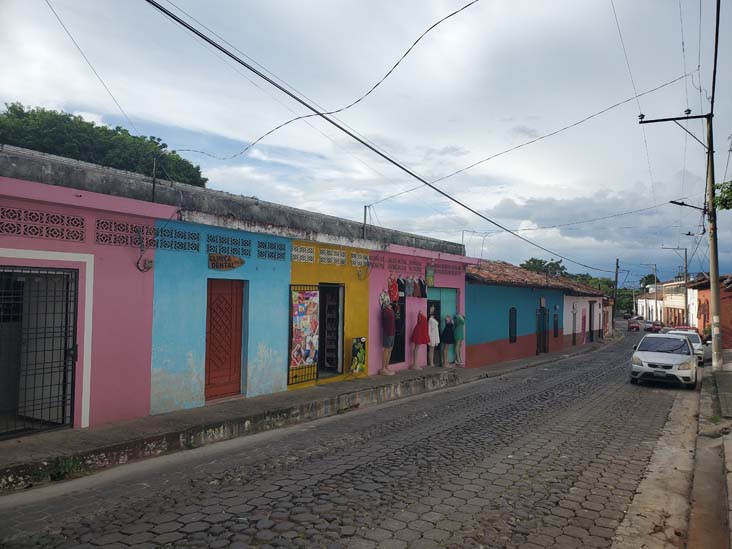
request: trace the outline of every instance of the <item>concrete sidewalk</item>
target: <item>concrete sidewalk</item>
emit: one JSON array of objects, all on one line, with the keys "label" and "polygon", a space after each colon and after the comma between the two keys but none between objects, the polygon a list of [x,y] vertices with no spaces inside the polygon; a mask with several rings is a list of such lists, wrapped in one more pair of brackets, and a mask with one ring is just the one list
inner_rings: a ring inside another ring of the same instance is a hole
[{"label": "concrete sidewalk", "polygon": [[36,434],[25,437],[0,441],[0,492],[32,487],[45,482],[65,479],[135,460],[164,454],[280,427],[330,416],[402,398],[507,374],[521,369],[539,366],[594,351],[613,341],[609,339],[568,350],[476,368],[462,369],[425,368],[421,371],[402,371],[391,377],[377,376],[328,384],[252,398],[237,398],[199,408],[168,413],[87,429],[68,429]]}]

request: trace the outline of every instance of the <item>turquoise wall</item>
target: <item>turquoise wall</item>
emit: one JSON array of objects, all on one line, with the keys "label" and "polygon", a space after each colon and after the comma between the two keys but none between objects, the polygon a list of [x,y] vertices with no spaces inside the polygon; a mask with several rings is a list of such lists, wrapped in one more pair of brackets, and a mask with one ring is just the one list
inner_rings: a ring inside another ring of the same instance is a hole
[{"label": "turquoise wall", "polygon": [[486,343],[509,338],[509,311],[512,306],[517,308],[517,337],[536,333],[536,310],[540,307],[540,297],[546,298],[546,306],[549,311],[549,331],[553,330],[553,316],[556,312],[559,316],[561,330],[563,315],[563,293],[559,291],[518,287],[498,286],[479,284],[468,281],[466,285],[466,326],[470,326],[466,333],[466,345]]},{"label": "turquoise wall", "polygon": [[[204,402],[207,288],[208,278],[244,280],[242,368],[242,394],[253,396],[287,390],[288,292],[290,281],[290,243],[288,239],[174,221],[157,221],[158,231],[184,231],[191,235],[199,235],[198,244],[187,250],[158,248],[155,255],[154,276],[152,358],[151,371],[151,414],[201,406]],[[209,270],[208,265],[208,252],[242,256],[246,263],[240,267],[229,271]]]}]

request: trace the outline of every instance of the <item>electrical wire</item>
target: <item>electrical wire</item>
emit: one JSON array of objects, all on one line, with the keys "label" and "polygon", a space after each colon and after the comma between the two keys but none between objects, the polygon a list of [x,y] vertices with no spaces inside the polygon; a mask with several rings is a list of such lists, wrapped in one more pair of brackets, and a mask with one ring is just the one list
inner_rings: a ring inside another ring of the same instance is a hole
[{"label": "electrical wire", "polygon": [[[635,100],[640,97],[653,93],[677,82],[689,75],[683,75],[639,94],[618,102],[565,126],[494,154],[475,162],[439,178],[432,180],[432,184],[440,182],[472,169],[482,164],[501,156],[556,135],[580,125],[599,116]],[[373,203],[378,204],[414,191],[424,186],[423,183],[388,196]]]},{"label": "electrical wire", "polygon": [[75,46],[91,70],[124,117],[130,126],[134,129],[135,133],[139,135],[139,132],[135,125],[120,104],[116,98],[84,52],[70,31],[64,23],[54,8],[49,0],[45,0],[47,5],[61,26]]},{"label": "electrical wire", "polygon": [[[619,20],[615,6],[614,0],[610,0],[611,5],[619,37],[624,55],[629,76],[636,99],[639,112],[641,114],[642,110],[634,78],[632,72],[628,54],[623,37]],[[644,125],[640,125],[642,134],[650,181],[651,196],[654,203],[656,198],[653,172],[651,165],[646,133]]]},{"label": "electrical wire", "polygon": [[603,272],[615,272],[609,270],[591,266],[558,253],[540,244],[526,238],[512,231],[501,224],[489,218],[473,207],[454,197],[419,175],[375,146],[366,142],[332,118],[321,112],[308,102],[292,92],[288,90],[253,66],[242,59],[164,7],[155,0],[144,0],[159,11],[200,37],[226,55],[313,112],[332,125],[397,168],[426,185],[442,196],[475,215],[519,239],[543,251],[577,265],[593,270]]},{"label": "electrical wire", "polygon": [[[251,149],[264,139],[284,127],[296,121],[318,116],[322,114],[327,115],[337,114],[349,109],[361,102],[378,88],[394,71],[411,52],[424,37],[440,24],[453,17],[480,1],[481,0],[473,0],[438,20],[425,30],[407,49],[386,73],[366,92],[348,104],[338,109],[315,113],[307,114],[295,117],[281,123],[267,131],[248,145],[241,151],[233,155],[226,157],[222,157],[198,150],[188,149],[181,149],[181,151],[198,153],[220,160],[229,160],[241,156]],[[219,36],[203,25],[169,0],[165,0],[170,4],[217,37]]]}]

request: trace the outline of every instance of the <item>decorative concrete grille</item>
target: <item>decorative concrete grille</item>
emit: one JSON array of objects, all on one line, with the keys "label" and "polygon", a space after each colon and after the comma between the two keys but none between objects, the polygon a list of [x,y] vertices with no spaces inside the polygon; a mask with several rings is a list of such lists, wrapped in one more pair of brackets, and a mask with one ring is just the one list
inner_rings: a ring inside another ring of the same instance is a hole
[{"label": "decorative concrete grille", "polygon": [[361,267],[369,265],[369,257],[367,254],[355,253],[351,253],[351,266]]},{"label": "decorative concrete grille", "polygon": [[346,253],[344,250],[340,250],[325,248],[321,248],[319,255],[319,262],[323,264],[346,265]]},{"label": "decorative concrete grille", "polygon": [[369,258],[369,263],[372,268],[380,269],[384,269],[385,263],[384,256],[380,254],[372,254]]},{"label": "decorative concrete grille", "polygon": [[251,256],[251,239],[238,238],[225,235],[207,234],[207,245],[206,250],[208,254],[217,254],[238,256],[247,257]]},{"label": "decorative concrete grille", "polygon": [[96,219],[96,236],[95,240],[96,244],[137,247],[142,244],[145,248],[155,248],[174,251],[200,252],[200,233],[172,228],[157,228],[152,226],[105,219]]},{"label": "decorative concrete grille", "polygon": [[314,263],[314,247],[310,246],[292,245],[292,262]]},{"label": "decorative concrete grille", "polygon": [[264,259],[278,261],[284,261],[286,257],[286,248],[284,243],[262,241],[257,242],[257,255],[258,259]]},{"label": "decorative concrete grille", "polygon": [[462,275],[464,271],[462,264],[437,263],[435,266],[435,273],[447,275]]},{"label": "decorative concrete grille", "polygon": [[83,217],[67,215],[56,213],[8,207],[1,207],[0,212],[0,234],[23,237],[42,238],[75,242],[85,242],[85,221]]}]

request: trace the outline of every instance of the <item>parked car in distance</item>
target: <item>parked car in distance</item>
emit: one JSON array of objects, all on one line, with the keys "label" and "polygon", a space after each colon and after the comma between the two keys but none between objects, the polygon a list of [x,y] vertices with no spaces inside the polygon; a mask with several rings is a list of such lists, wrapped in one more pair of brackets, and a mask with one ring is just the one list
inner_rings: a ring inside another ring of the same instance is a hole
[{"label": "parked car in distance", "polygon": [[630,364],[630,382],[635,385],[642,381],[678,382],[690,390],[696,388],[697,380],[697,359],[687,335],[663,334],[647,334],[634,349]]},{"label": "parked car in distance", "polygon": [[659,321],[655,321],[652,323],[651,330],[649,330],[653,333],[660,333],[663,328],[663,323]]},{"label": "parked car in distance", "polygon": [[626,320],[631,318],[631,313],[626,311],[623,315],[623,318],[626,319]]},{"label": "parked car in distance", "polygon": [[711,359],[711,345],[702,340],[702,339],[696,330],[692,328],[686,329],[682,329],[678,327],[668,332],[671,335],[683,335],[688,338],[698,359],[699,364],[703,366],[704,362]]},{"label": "parked car in distance", "polygon": [[641,322],[643,322],[643,327],[644,331],[650,332],[652,330],[653,326],[653,321],[646,320]]},{"label": "parked car in distance", "polygon": [[642,323],[637,320],[629,320],[628,322],[628,326],[627,328],[629,332],[634,332],[632,331],[639,332],[641,329],[641,324]]}]

